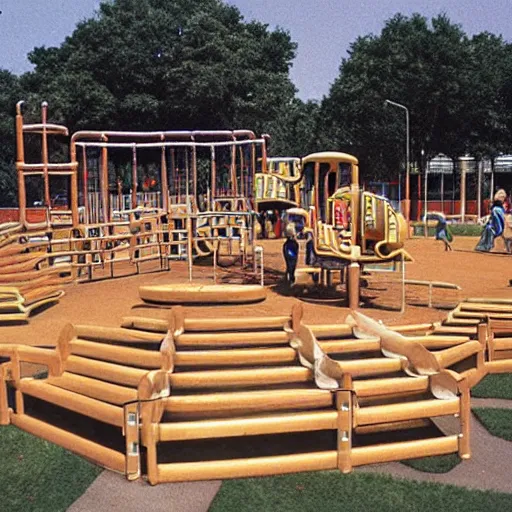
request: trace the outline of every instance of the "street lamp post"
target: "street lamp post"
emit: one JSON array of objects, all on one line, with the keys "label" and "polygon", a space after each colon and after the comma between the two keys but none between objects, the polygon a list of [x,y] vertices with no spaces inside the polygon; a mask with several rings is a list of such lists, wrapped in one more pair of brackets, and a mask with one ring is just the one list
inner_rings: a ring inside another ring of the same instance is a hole
[{"label": "street lamp post", "polygon": [[407,227],[409,228],[410,216],[410,139],[409,116],[409,111],[407,107],[399,103],[386,99],[385,104],[389,104],[405,110],[406,116],[406,169],[405,192],[405,202],[404,207],[405,218],[407,223]]}]

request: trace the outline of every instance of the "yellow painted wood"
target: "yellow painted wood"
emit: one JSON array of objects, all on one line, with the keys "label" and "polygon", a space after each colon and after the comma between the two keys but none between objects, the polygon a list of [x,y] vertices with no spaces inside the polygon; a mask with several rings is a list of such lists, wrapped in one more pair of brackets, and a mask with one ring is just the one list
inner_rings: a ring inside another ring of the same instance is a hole
[{"label": "yellow painted wood", "polygon": [[455,414],[459,413],[459,398],[447,400],[423,400],[407,403],[402,403],[387,405],[379,405],[356,409],[356,421],[357,425],[366,425],[396,421],[402,421],[421,418]]},{"label": "yellow painted wood", "polygon": [[213,388],[225,387],[234,388],[247,386],[262,385],[268,386],[272,385],[296,383],[312,381],[313,377],[312,371],[306,368],[298,367],[276,367],[272,368],[237,369],[233,370],[207,370],[191,372],[185,372],[175,373],[170,375],[170,380],[172,388],[178,389]]},{"label": "yellow painted wood", "polygon": [[118,427],[122,428],[123,424],[123,412],[122,408],[70,391],[54,386],[42,380],[22,379],[19,384],[18,389],[23,393],[56,405],[58,406]]},{"label": "yellow painted wood", "polygon": [[251,477],[309,471],[316,471],[333,469],[337,468],[337,450],[331,451],[289,455],[227,460],[187,463],[163,464],[158,465],[158,482],[172,482],[202,480],[238,478]]},{"label": "yellow painted wood", "polygon": [[87,377],[80,375],[76,375],[65,371],[61,376],[48,378],[47,382],[53,386],[59,387],[73,392],[112,404],[121,405],[137,399],[137,393],[136,389],[118,385]]},{"label": "yellow painted wood", "polygon": [[440,455],[458,452],[458,436],[448,436],[439,438],[402,442],[398,442],[362,447],[353,448],[352,453],[352,461],[354,466],[396,461],[422,457]]},{"label": "yellow painted wood", "polygon": [[333,399],[330,391],[315,389],[298,389],[294,390],[281,390],[255,391],[224,393],[214,393],[185,396],[172,395],[165,400],[165,409],[170,412],[179,413],[198,413],[207,414],[213,412],[222,412],[245,413],[263,411],[276,411],[290,409],[302,410],[307,409],[318,409],[332,406]]},{"label": "yellow painted wood", "polygon": [[159,423],[159,442],[210,438],[243,436],[297,432],[302,432],[335,429],[337,417],[336,410],[329,411],[305,412],[286,414],[279,414],[241,418],[237,417],[224,419],[196,421],[188,421],[172,423]]},{"label": "yellow painted wood", "polygon": [[125,456],[121,453],[83,438],[59,428],[53,426],[31,417],[21,414],[11,414],[11,420],[12,424],[23,430],[48,441],[56,444],[104,467],[124,474],[125,470]]}]

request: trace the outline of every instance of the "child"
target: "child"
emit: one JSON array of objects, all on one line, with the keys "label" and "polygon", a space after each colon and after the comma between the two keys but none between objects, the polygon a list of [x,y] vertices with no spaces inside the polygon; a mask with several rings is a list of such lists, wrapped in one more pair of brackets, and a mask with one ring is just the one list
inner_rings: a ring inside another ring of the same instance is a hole
[{"label": "child", "polygon": [[295,269],[296,269],[299,251],[299,245],[296,239],[296,233],[295,228],[293,224],[287,224],[285,232],[286,236],[286,240],[283,245],[283,255],[285,260],[286,266],[286,280],[289,285],[293,285],[295,281]]},{"label": "child", "polygon": [[443,240],[445,247],[445,251],[452,251],[452,248],[450,244],[453,240],[453,237],[451,233],[445,218],[443,216],[439,216],[439,219],[436,228],[435,236],[436,240]]}]

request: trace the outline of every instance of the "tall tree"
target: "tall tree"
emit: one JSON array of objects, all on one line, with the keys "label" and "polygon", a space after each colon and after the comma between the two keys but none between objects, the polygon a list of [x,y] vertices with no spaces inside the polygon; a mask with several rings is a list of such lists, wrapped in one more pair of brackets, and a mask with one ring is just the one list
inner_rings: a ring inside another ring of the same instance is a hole
[{"label": "tall tree", "polygon": [[311,101],[304,102],[297,98],[283,107],[274,120],[269,123],[267,127],[271,137],[269,150],[272,156],[291,156],[300,157],[319,150],[326,149],[319,137],[322,132],[320,127],[321,119],[319,115],[320,111],[320,106],[317,102]]},{"label": "tall tree", "polygon": [[0,160],[0,207],[13,206],[16,204],[17,192],[17,185],[15,163],[15,125],[14,121],[15,111],[15,102],[20,98],[20,89],[18,77],[5,70],[0,70],[0,139],[1,143]]},{"label": "tall tree", "polygon": [[512,103],[508,104],[510,96],[510,86],[512,82],[512,45],[504,42],[502,37],[485,32],[472,37],[470,60],[471,58],[470,94],[468,100],[468,113],[470,117],[469,150],[474,156],[494,159],[498,154],[512,149],[512,139],[510,130],[512,118]]},{"label": "tall tree", "polygon": [[261,132],[267,123],[276,116],[281,106],[293,100],[295,89],[288,76],[296,47],[288,33],[280,29],[270,31],[267,26],[255,21],[246,23],[237,8],[216,0],[113,0],[101,4],[95,17],[81,23],[59,48],[35,48],[29,57],[36,70],[23,78],[26,86],[50,102],[55,117],[72,128],[163,129],[217,129],[248,128]]},{"label": "tall tree", "polygon": [[469,40],[460,27],[450,23],[446,16],[440,15],[429,23],[426,18],[416,14],[409,18],[398,14],[387,22],[380,36],[371,35],[358,38],[351,47],[349,58],[342,61],[339,75],[322,105],[323,116],[326,120],[327,136],[333,138],[341,148],[357,154],[362,162],[363,170],[375,178],[396,177],[399,162],[405,161],[405,110],[396,108],[384,108],[385,99],[389,99],[407,107],[410,114],[411,159],[419,161],[422,149],[428,157],[442,151],[455,157],[466,151],[470,129],[470,119],[467,110],[471,86],[471,65]]}]

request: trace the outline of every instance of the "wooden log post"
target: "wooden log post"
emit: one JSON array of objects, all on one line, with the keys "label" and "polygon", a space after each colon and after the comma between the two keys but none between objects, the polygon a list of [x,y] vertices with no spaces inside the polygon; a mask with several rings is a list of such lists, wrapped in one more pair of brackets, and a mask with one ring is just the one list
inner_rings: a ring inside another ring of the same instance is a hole
[{"label": "wooden log post", "polygon": [[23,102],[21,101],[16,104],[16,136],[17,154],[16,161],[18,185],[19,224],[25,225],[26,219],[26,192],[24,170],[25,159],[24,152],[23,118],[22,109]]},{"label": "wooden log post", "polygon": [[48,103],[44,101],[42,104],[42,160],[43,168],[44,190],[44,203],[46,208],[51,209],[51,201],[49,181],[48,166],[49,161],[48,152],[47,124],[47,115]]},{"label": "wooden log post", "polygon": [[461,431],[459,435],[458,454],[463,459],[468,459],[471,457],[470,442],[470,414],[471,416],[470,407],[471,409],[470,400],[470,393],[467,380],[465,379],[459,383],[460,399],[460,415]]},{"label": "wooden log post", "polygon": [[160,482],[159,476],[157,454],[157,444],[159,440],[158,425],[161,421],[165,406],[165,399],[164,394],[168,396],[170,391],[167,373],[162,371],[153,371],[145,375],[138,385],[138,397],[140,406],[141,442],[146,449],[147,469],[148,480],[152,486]]},{"label": "wooden log post", "polygon": [[137,403],[129,403],[124,406],[124,418],[123,431],[125,438],[126,451],[125,474],[128,480],[132,481],[138,479],[141,474],[139,435],[139,408]]},{"label": "wooden log post", "polygon": [[[162,145],[161,152],[161,175],[160,179],[161,183],[161,202],[162,208],[167,214],[169,211],[169,193],[168,176],[166,156],[166,147]],[[164,138],[162,134],[162,140]]]},{"label": "wooden log post", "polygon": [[348,304],[349,308],[354,310],[359,308],[360,294],[360,265],[356,262],[352,262],[349,267],[348,272],[348,291]]},{"label": "wooden log post", "polygon": [[0,425],[7,425],[10,423],[10,419],[7,388],[8,368],[9,363],[0,364]]},{"label": "wooden log post", "polygon": [[338,412],[338,435],[337,440],[338,462],[338,469],[343,473],[350,473],[352,469],[351,453],[352,447],[352,412],[353,408],[352,399],[352,392],[348,390],[340,390],[336,392],[336,408]]}]

